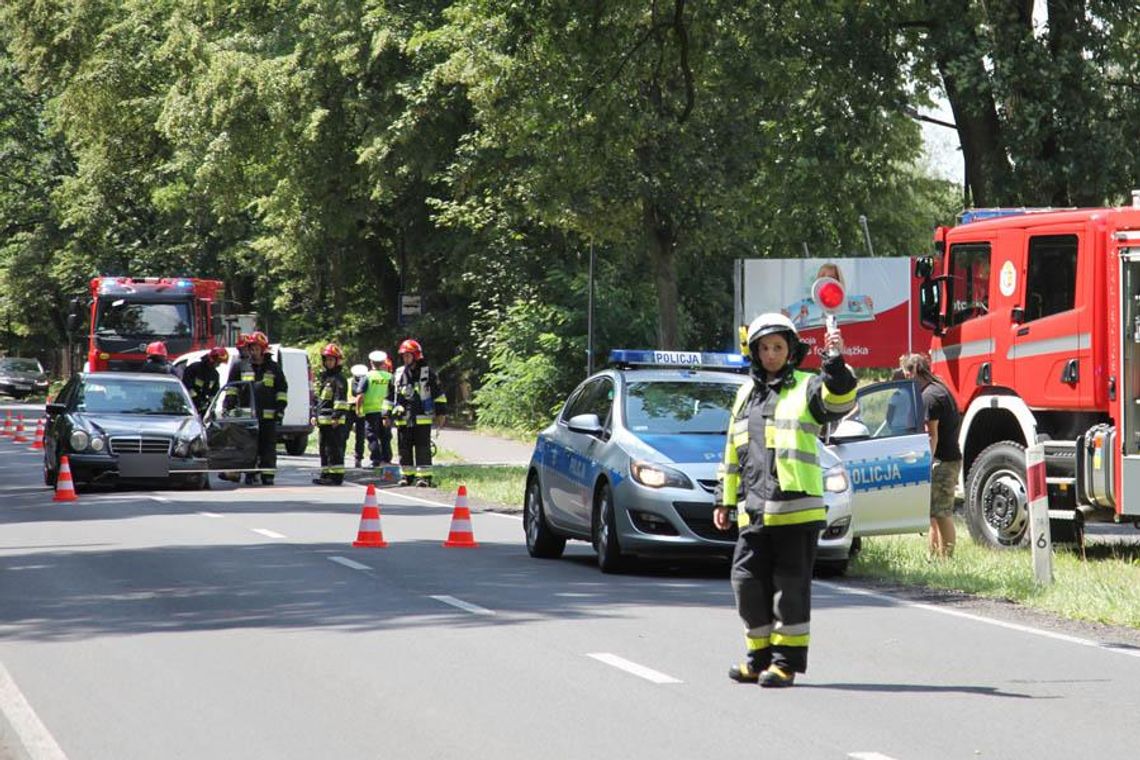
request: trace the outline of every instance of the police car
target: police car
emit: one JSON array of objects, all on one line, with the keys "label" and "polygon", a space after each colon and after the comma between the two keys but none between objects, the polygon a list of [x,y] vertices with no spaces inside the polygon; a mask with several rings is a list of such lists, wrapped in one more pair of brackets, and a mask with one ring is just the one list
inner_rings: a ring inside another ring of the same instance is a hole
[{"label": "police car", "polygon": [[[529,555],[538,558],[560,558],[569,539],[592,542],[602,572],[616,572],[635,556],[731,556],[737,530],[718,531],[712,520],[718,466],[722,460],[732,403],[749,364],[746,357],[734,354],[619,350],[611,352],[611,367],[589,377],[571,393],[556,420],[538,436],[528,471],[524,505],[524,527]],[[861,535],[920,532],[928,528],[931,460],[928,437],[923,430],[920,398],[912,381],[901,381],[862,387],[855,411],[820,441],[828,520],[819,542],[818,567],[830,573],[842,573]]]}]

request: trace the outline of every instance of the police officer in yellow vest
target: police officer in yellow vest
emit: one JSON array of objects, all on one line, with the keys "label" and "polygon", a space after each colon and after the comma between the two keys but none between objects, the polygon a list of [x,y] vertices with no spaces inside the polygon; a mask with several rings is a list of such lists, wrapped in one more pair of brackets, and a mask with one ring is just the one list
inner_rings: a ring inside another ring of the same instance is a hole
[{"label": "police officer in yellow vest", "polygon": [[730,578],[739,612],[746,630],[746,660],[730,669],[730,679],[770,687],[792,686],[796,673],[806,671],[809,639],[811,580],[819,533],[825,525],[826,510],[823,499],[823,477],[818,450],[821,425],[844,416],[855,404],[856,377],[842,359],[843,342],[837,330],[827,336],[822,370],[819,376],[796,369],[807,351],[790,319],[776,312],[758,316],[749,326],[747,338],[751,367],[750,380],[742,385],[734,402],[713,521],[721,531],[730,529],[729,510],[737,509],[739,531]]},{"label": "police officer in yellow vest", "polygon": [[388,369],[390,362],[386,351],[374,350],[369,355],[370,369],[360,382],[356,402],[357,415],[365,420],[368,446],[373,467],[392,462],[390,416],[392,407],[391,394],[392,373]]}]

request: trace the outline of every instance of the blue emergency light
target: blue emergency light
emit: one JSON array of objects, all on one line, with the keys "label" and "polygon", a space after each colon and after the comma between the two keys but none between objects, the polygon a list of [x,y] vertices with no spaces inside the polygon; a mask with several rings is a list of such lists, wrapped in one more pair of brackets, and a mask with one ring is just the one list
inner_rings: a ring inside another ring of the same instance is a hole
[{"label": "blue emergency light", "polygon": [[1006,217],[1055,211],[1060,209],[1045,207],[1027,207],[1011,208],[997,208],[969,209],[962,212],[958,215],[958,225]]},{"label": "blue emergency light", "polygon": [[741,354],[707,352],[612,349],[609,358],[611,364],[622,366],[661,367],[728,370],[737,371],[747,369],[750,361]]}]

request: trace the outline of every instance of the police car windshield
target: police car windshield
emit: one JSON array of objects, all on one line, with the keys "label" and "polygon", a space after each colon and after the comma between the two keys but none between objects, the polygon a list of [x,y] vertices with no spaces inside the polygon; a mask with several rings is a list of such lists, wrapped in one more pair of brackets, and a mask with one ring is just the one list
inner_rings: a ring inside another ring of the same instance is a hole
[{"label": "police car windshield", "polygon": [[669,381],[636,381],[629,384],[626,391],[625,420],[627,429],[636,434],[725,434],[738,385],[733,383]]},{"label": "police car windshield", "polygon": [[183,302],[146,303],[111,299],[111,302],[104,302],[99,313],[95,333],[101,336],[137,337],[188,337],[191,332],[190,304]]}]

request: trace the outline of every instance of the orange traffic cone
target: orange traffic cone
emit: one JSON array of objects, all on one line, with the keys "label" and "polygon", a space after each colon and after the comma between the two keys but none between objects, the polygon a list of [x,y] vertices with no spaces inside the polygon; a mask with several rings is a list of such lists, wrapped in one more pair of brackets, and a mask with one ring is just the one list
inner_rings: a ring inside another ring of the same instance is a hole
[{"label": "orange traffic cone", "polygon": [[52,501],[63,502],[68,502],[77,500],[77,495],[75,491],[67,455],[61,457],[55,493]]},{"label": "orange traffic cone", "polygon": [[26,431],[24,425],[24,421],[22,411],[18,416],[18,420],[17,425],[13,439],[13,443],[29,443],[29,440],[26,436]]},{"label": "orange traffic cone", "polygon": [[42,417],[37,420],[37,427],[31,449],[36,450],[42,450],[44,447],[44,441],[45,431],[43,418]]},{"label": "orange traffic cone", "polygon": [[7,412],[3,428],[0,432],[0,436],[6,437],[10,437],[13,435],[12,420],[11,412]]},{"label": "orange traffic cone", "polygon": [[469,509],[467,503],[467,494],[466,485],[459,486],[448,539],[444,542],[443,546],[453,548],[474,548],[478,546],[474,539]]},{"label": "orange traffic cone", "polygon": [[370,548],[384,548],[389,544],[384,540],[381,526],[380,511],[376,499],[375,485],[370,483],[367,488],[366,495],[361,515],[357,539],[353,543],[353,547]]}]

